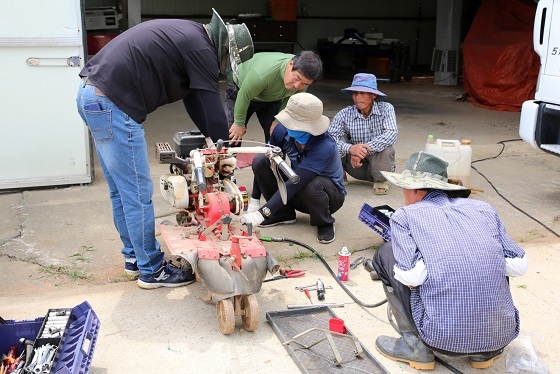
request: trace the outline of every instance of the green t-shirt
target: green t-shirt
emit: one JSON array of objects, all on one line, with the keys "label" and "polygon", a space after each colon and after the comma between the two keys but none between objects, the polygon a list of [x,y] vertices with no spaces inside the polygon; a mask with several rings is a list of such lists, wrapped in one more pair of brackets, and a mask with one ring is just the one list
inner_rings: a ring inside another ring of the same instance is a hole
[{"label": "green t-shirt", "polygon": [[239,81],[237,82],[239,89],[234,109],[234,124],[244,126],[248,108],[251,101],[268,102],[283,100],[281,110],[285,108],[288,98],[296,93],[306,91],[307,87],[298,91],[287,91],[284,85],[284,73],[289,61],[295,56],[292,54],[288,54],[276,52],[262,52],[256,54],[250,59],[238,66]]}]

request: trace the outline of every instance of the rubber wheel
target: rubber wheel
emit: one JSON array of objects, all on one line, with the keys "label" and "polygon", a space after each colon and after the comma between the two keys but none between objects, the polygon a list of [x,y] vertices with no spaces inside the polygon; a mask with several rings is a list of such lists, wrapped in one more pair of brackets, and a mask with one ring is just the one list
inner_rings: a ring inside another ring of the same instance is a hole
[{"label": "rubber wheel", "polygon": [[234,306],[232,300],[228,298],[219,301],[216,306],[217,312],[217,318],[222,334],[227,335],[232,334],[235,328],[235,321]]},{"label": "rubber wheel", "polygon": [[255,295],[251,294],[252,295],[242,295],[241,300],[242,316],[242,320],[245,330],[250,331],[255,331],[258,327],[260,322],[259,317],[259,308],[257,299]]}]

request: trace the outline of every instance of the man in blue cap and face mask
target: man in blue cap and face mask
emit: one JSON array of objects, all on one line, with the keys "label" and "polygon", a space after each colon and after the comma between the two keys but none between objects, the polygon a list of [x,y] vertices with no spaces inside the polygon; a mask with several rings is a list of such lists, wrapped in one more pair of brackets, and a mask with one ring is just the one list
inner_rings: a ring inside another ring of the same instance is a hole
[{"label": "man in blue cap and face mask", "polygon": [[308,93],[298,93],[290,97],[285,109],[275,116],[279,123],[274,129],[270,138],[270,144],[281,148],[283,153],[290,159],[292,169],[301,178],[297,184],[286,181],[288,203],[283,205],[275,177],[270,167],[270,160],[264,155],[257,155],[253,161],[252,166],[255,178],[267,203],[257,211],[243,215],[240,221],[262,227],[270,227],[282,224],[294,223],[296,219],[296,210],[310,215],[310,224],[317,227],[317,238],[319,242],[325,244],[335,240],[334,219],[331,215],[343,206],[346,193],[343,182],[343,169],[334,141],[328,133],[329,119],[323,115],[323,104],[317,97]]},{"label": "man in blue cap and face mask", "polygon": [[386,195],[389,187],[385,182],[386,180],[380,171],[395,171],[395,152],[393,146],[397,139],[398,132],[394,107],[389,103],[376,101],[376,97],[385,97],[386,95],[377,89],[377,81],[374,74],[360,73],[354,76],[352,86],[341,90],[344,94],[351,95],[354,103],[336,114],[330,126],[329,131],[335,140],[346,172],[356,179],[373,182],[373,192],[377,195]]}]

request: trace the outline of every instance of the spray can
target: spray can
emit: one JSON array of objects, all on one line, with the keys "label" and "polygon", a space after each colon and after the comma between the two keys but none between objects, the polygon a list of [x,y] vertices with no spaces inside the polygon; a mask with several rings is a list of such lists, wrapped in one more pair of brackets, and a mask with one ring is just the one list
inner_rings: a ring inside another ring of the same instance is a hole
[{"label": "spray can", "polygon": [[348,280],[349,276],[350,254],[346,246],[344,246],[339,253],[338,264],[338,279],[344,282]]}]

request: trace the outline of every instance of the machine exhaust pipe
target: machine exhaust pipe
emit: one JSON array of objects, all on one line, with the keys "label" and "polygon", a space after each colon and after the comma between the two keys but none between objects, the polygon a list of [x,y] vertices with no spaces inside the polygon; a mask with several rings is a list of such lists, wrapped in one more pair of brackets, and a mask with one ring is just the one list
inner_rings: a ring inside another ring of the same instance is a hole
[{"label": "machine exhaust pipe", "polygon": [[266,258],[267,264],[267,268],[271,275],[274,275],[279,270],[280,266],[277,261],[273,258],[271,254],[267,251]]}]

